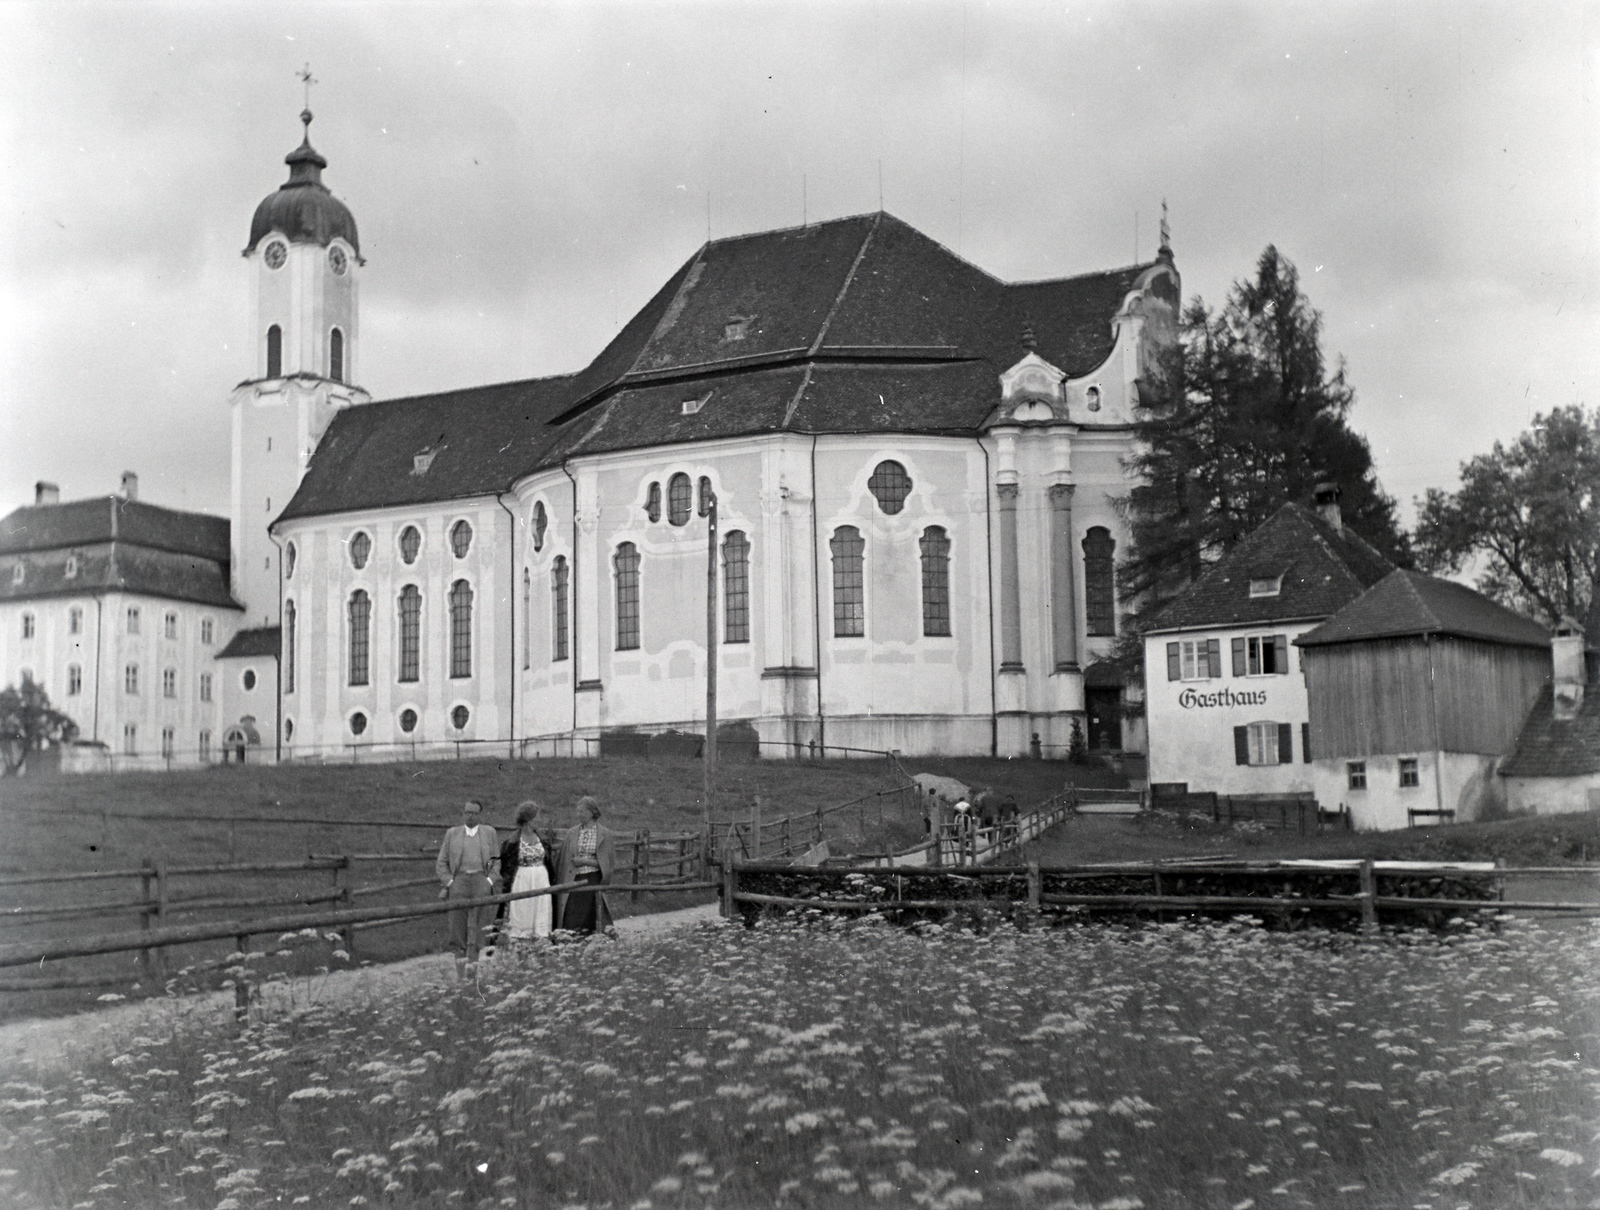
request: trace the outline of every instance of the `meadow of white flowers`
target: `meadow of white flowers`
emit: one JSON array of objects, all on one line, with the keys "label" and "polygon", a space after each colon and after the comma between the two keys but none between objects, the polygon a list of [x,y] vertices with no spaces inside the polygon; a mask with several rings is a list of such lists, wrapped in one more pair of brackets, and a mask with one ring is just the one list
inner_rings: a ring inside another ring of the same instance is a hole
[{"label": "meadow of white flowers", "polygon": [[0,1203],[10,1207],[504,1206],[509,1207],[1047,1207],[1105,1210],[1284,1207],[1500,1208],[1600,1206],[1600,934],[1592,924],[1465,926],[1440,934],[1271,933],[1252,924],[900,930],[872,922],[789,921],[747,929],[723,924],[640,945],[595,941],[498,958],[476,990],[438,983],[352,1006],[319,1004],[313,982],[297,1008],[234,1027],[183,1022],[130,1039],[123,1053],[66,1075],[12,1070],[0,1090]]}]

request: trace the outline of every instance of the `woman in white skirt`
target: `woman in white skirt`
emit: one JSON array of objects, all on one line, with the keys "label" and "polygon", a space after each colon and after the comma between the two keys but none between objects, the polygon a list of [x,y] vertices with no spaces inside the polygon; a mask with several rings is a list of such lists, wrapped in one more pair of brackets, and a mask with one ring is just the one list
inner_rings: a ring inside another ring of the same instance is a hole
[{"label": "woman in white skirt", "polygon": [[[502,874],[510,880],[506,890],[514,894],[551,886],[547,863],[549,850],[538,830],[541,807],[531,800],[519,804],[516,818],[517,830],[501,849]],[[549,937],[552,925],[552,905],[550,896],[546,895],[508,902],[507,937],[515,942]]]}]

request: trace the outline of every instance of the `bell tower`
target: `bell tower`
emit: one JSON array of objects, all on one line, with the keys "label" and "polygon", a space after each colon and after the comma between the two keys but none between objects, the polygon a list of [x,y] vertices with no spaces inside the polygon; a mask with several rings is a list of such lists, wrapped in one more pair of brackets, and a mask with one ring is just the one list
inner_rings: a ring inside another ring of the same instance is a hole
[{"label": "bell tower", "polygon": [[337,409],[368,402],[370,396],[355,383],[359,362],[358,279],[362,264],[356,223],[350,211],[321,181],[327,162],[309,143],[310,109],[300,115],[305,130],[301,145],[284,157],[290,171],[288,180],[256,207],[245,252],[254,288],[249,347],[254,353],[252,371],[232,392],[232,590],[245,609],[243,628],[274,626],[279,622],[279,550],[267,530],[298,487],[311,456]]}]

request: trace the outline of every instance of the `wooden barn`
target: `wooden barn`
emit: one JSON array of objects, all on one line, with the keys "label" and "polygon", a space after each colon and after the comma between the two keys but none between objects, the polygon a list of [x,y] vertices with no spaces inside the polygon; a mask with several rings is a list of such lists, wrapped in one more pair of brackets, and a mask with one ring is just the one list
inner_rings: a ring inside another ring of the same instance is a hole
[{"label": "wooden barn", "polygon": [[1315,793],[1322,806],[1344,805],[1357,828],[1388,829],[1426,822],[1475,819],[1503,800],[1503,786],[1496,774],[1499,761],[1513,750],[1526,717],[1551,678],[1550,634],[1543,626],[1499,605],[1466,586],[1398,569],[1298,640],[1308,692],[1309,737]]}]

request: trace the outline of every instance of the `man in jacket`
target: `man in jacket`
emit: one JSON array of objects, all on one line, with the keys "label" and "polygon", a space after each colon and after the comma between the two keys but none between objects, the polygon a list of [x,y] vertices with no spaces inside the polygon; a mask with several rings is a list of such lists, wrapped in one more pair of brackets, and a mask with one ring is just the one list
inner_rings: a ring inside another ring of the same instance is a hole
[{"label": "man in jacket", "polygon": [[[464,805],[461,825],[449,829],[436,859],[436,874],[441,884],[440,899],[450,900],[483,898],[494,894],[499,860],[499,847],[494,830],[481,822],[482,805],[469,799]],[[481,905],[450,912],[448,916],[451,949],[455,956],[458,982],[474,976],[484,929],[493,915],[493,905]]]}]

